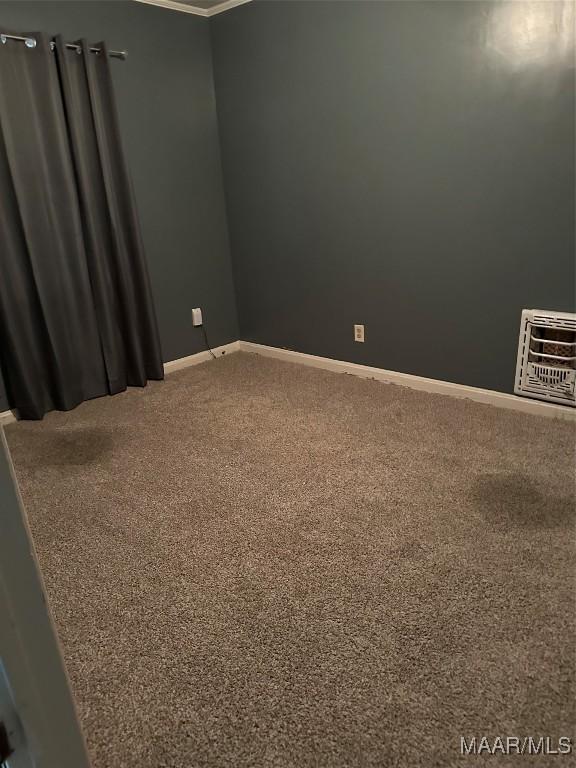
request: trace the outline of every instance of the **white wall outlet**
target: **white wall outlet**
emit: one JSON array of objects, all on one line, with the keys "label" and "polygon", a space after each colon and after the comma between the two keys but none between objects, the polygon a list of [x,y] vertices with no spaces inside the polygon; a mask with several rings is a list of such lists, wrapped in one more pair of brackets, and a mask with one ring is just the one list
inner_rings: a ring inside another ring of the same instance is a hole
[{"label": "white wall outlet", "polygon": [[202,312],[201,308],[195,308],[193,309],[192,310],[192,325],[195,326],[201,326],[203,322],[202,317]]},{"label": "white wall outlet", "polygon": [[354,340],[357,342],[365,342],[364,329],[364,324],[354,324]]}]

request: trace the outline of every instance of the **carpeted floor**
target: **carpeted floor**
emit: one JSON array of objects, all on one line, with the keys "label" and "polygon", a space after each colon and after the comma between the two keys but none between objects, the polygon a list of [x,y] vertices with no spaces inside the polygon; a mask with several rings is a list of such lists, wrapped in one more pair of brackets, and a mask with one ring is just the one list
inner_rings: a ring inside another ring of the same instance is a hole
[{"label": "carpeted floor", "polygon": [[[482,758],[460,757],[460,736],[574,736],[574,425],[243,354],[238,354],[170,375],[164,383],[84,404],[72,413],[52,413],[41,423],[20,423],[6,429],[95,768],[358,768],[460,766]],[[571,757],[528,758],[531,765],[569,765]],[[517,765],[520,757],[487,758],[491,764]]]}]

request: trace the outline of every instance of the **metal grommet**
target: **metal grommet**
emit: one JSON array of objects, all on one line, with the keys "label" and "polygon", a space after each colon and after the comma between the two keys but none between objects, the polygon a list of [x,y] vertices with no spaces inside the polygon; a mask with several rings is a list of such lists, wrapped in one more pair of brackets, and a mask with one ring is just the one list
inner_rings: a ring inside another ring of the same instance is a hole
[{"label": "metal grommet", "polygon": [[37,44],[37,43],[36,39],[32,38],[26,38],[25,43],[25,45],[29,48],[35,48]]}]

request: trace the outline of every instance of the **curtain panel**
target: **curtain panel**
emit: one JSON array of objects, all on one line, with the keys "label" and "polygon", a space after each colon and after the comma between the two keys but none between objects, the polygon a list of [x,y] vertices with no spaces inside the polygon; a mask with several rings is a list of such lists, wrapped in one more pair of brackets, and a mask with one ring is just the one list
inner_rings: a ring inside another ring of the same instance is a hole
[{"label": "curtain panel", "polygon": [[68,48],[60,36],[53,43],[40,33],[33,33],[35,48],[10,40],[0,46],[0,359],[10,407],[17,409],[21,418],[38,419],[51,409],[69,410],[87,399],[124,390],[128,385],[144,386],[149,379],[163,379],[162,357],[151,291],[134,199],[123,153],[106,44],[96,43],[99,53],[93,53],[85,40],[78,41],[79,50]]}]

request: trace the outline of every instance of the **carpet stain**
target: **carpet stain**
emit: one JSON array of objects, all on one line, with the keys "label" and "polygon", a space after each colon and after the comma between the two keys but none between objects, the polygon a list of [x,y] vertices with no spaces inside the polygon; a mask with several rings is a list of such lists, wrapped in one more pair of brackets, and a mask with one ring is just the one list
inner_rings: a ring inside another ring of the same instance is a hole
[{"label": "carpet stain", "polygon": [[518,528],[546,529],[551,528],[564,529],[567,533],[571,533],[576,517],[576,509],[573,495],[560,495],[545,482],[540,484],[531,477],[523,474],[506,475],[490,474],[478,479],[472,489],[471,497],[480,513],[489,524],[496,526],[514,526]]},{"label": "carpet stain", "polygon": [[39,463],[45,466],[79,466],[93,464],[100,461],[112,452],[114,445],[113,431],[109,429],[92,427],[92,428],[66,431],[58,430],[47,430],[42,436],[43,440],[39,448],[37,459]]}]

